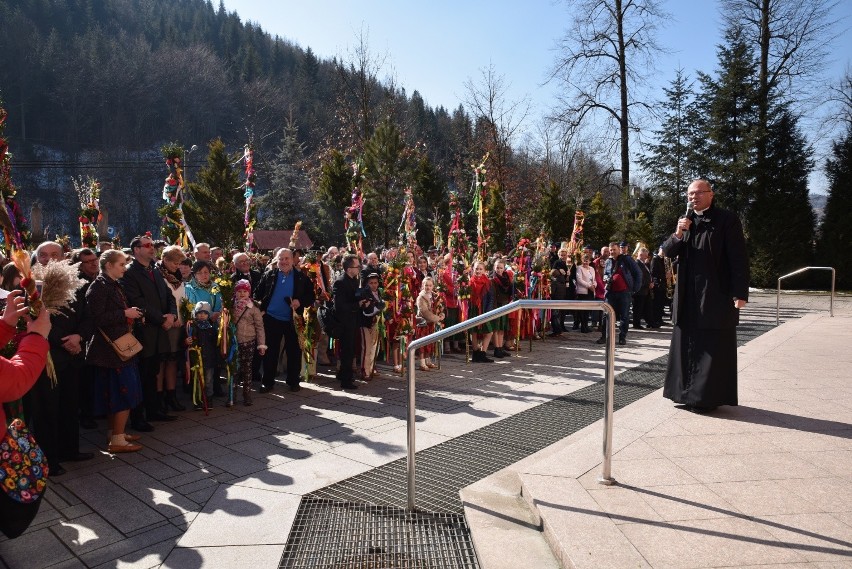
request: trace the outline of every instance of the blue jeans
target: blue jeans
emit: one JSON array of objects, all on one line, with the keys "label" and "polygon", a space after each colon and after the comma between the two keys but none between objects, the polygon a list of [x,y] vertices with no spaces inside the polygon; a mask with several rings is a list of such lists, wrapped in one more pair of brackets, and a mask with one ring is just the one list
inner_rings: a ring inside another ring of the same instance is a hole
[{"label": "blue jeans", "polygon": [[[631,295],[630,291],[618,292],[607,291],[606,296],[606,300],[609,305],[613,307],[620,328],[619,335],[619,340],[626,340],[628,328],[630,307],[631,303]],[[606,318],[604,318],[602,337],[606,337],[608,328]]]}]

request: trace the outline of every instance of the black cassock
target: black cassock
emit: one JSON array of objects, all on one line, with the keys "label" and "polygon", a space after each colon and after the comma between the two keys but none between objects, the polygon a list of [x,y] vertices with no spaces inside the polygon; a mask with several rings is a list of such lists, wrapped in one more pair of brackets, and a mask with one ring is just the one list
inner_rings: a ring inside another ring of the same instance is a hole
[{"label": "black cassock", "polygon": [[673,330],[663,396],[679,403],[702,407],[714,407],[722,405],[737,405],[737,355],[736,334],[739,312],[734,306],[734,298],[747,300],[749,277],[748,260],[741,222],[736,214],[712,205],[700,215],[695,215],[688,238],[682,241],[672,236],[662,245],[666,256],[677,260],[677,279],[673,308]]}]

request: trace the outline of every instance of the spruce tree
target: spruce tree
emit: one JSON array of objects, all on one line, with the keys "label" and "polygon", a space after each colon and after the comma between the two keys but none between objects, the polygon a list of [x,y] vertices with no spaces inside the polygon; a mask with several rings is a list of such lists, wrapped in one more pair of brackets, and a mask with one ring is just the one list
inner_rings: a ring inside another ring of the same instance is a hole
[{"label": "spruce tree", "polygon": [[831,157],[826,161],[826,171],[829,182],[828,195],[821,226],[817,252],[817,261],[819,265],[835,267],[836,273],[836,287],[844,289],[852,289],[852,227],[848,219],[852,206],[852,122],[848,122],[844,137],[833,144]]},{"label": "spruce tree", "polygon": [[206,242],[225,247],[238,247],[243,245],[245,200],[242,185],[238,173],[232,165],[237,159],[237,155],[229,156],[221,139],[217,138],[208,144],[209,151],[206,166],[202,167],[195,182],[188,184],[188,199],[184,204],[184,215],[197,242]]},{"label": "spruce tree", "polygon": [[806,142],[798,126],[798,119],[785,104],[772,109],[773,118],[768,130],[766,162],[767,187],[755,189],[753,203],[748,215],[749,241],[751,261],[751,277],[753,285],[767,287],[776,283],[778,276],[811,264],[813,253],[813,242],[815,217],[808,195],[808,177],[813,167],[812,149]]},{"label": "spruce tree", "polygon": [[682,205],[685,201],[685,192],[688,185],[697,175],[694,160],[692,144],[697,137],[696,129],[697,113],[692,86],[682,69],[678,69],[670,87],[664,89],[667,98],[659,103],[664,111],[660,129],[653,131],[655,141],[648,145],[648,150],[639,160],[651,189],[655,195],[667,200],[673,205]]},{"label": "spruce tree", "polygon": [[303,159],[303,145],[298,142],[298,128],[289,122],[285,127],[282,142],[277,155],[271,165],[271,183],[269,191],[259,199],[260,224],[264,229],[279,230],[292,229],[297,221],[302,220],[306,231],[312,236],[316,227],[314,218],[309,218],[307,213],[310,200],[308,179],[301,167]]},{"label": "spruce tree", "polygon": [[570,234],[573,228],[573,216],[570,211],[569,205],[563,196],[563,189],[554,179],[546,183],[542,183],[539,188],[540,200],[535,210],[533,221],[534,227],[543,231],[553,241],[561,241],[570,238]]},{"label": "spruce tree", "polygon": [[495,182],[489,184],[485,207],[485,225],[487,233],[487,249],[489,253],[500,252],[506,253],[512,247],[507,240],[506,206],[501,187]]},{"label": "spruce tree", "polygon": [[589,244],[598,249],[606,245],[616,236],[617,225],[612,213],[611,207],[604,198],[602,192],[597,192],[590,203],[584,224],[584,242]]},{"label": "spruce tree", "polygon": [[690,182],[699,176],[701,140],[699,128],[699,112],[692,86],[682,69],[678,69],[670,87],[664,89],[667,98],[660,102],[664,114],[660,129],[653,132],[655,141],[648,145],[648,150],[639,160],[649,184],[648,191],[655,201],[647,210],[651,225],[652,243],[660,243],[673,231],[679,217],[684,214],[686,201],[685,192]]},{"label": "spruce tree", "polygon": [[[419,158],[414,169],[412,187],[418,215],[418,225],[422,224],[424,228],[428,226],[427,220],[431,220],[433,214],[437,212],[440,218],[448,219],[448,211],[446,185],[436,168],[427,155],[423,154]],[[442,233],[445,233],[445,228],[442,228]]]},{"label": "spruce tree", "polygon": [[364,157],[364,176],[365,180],[364,197],[370,214],[365,216],[366,230],[371,243],[375,246],[379,244],[388,245],[396,241],[398,228],[402,213],[402,199],[404,187],[410,180],[410,172],[408,167],[406,146],[396,125],[391,119],[385,118],[376,128],[374,133],[366,145]]},{"label": "spruce tree", "polygon": [[347,163],[344,155],[340,151],[332,149],[322,158],[317,186],[316,202],[317,206],[316,215],[317,237],[318,241],[330,245],[339,245],[344,243],[344,209],[350,205],[352,190],[352,170]]},{"label": "spruce tree", "polygon": [[757,118],[756,91],[756,64],[754,54],[749,44],[745,41],[741,28],[733,27],[726,31],[725,43],[718,48],[719,70],[716,78],[699,72],[699,80],[702,86],[698,100],[701,136],[696,140],[697,154],[701,159],[697,165],[700,175],[710,180],[720,204],[742,215],[746,213],[753,197],[751,193],[755,176],[755,142]]}]

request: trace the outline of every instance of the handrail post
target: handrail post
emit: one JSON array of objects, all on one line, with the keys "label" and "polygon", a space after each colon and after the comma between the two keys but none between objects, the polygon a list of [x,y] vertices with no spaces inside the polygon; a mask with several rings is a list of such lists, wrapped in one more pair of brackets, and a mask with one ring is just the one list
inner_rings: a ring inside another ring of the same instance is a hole
[{"label": "handrail post", "polygon": [[615,311],[612,306],[604,303],[603,307],[607,315],[607,341],[605,351],[605,365],[604,408],[603,459],[601,477],[597,480],[601,485],[612,485],[615,481],[612,476],[611,471],[613,436],[614,396],[614,369],[616,317]]},{"label": "handrail post", "polygon": [[781,281],[783,277],[779,277],[777,282],[776,305],[776,326],[780,326],[780,299],[781,285]]},{"label": "handrail post", "polygon": [[836,271],[832,266],[831,270],[832,276],[831,286],[830,307],[830,317],[834,317],[833,310],[833,304],[835,293],[835,281]]},{"label": "handrail post", "polygon": [[407,505],[409,512],[416,509],[415,492],[415,457],[416,445],[415,434],[416,412],[416,376],[415,355],[417,349],[451,336],[468,330],[483,323],[515,311],[543,309],[592,310],[602,310],[607,316],[608,340],[605,349],[604,437],[603,442],[603,456],[602,474],[598,482],[609,485],[614,483],[611,472],[613,429],[615,364],[616,316],[613,307],[602,301],[540,300],[526,299],[517,301],[415,340],[408,345],[408,351],[405,357],[407,363],[408,391],[407,435]]},{"label": "handrail post", "polygon": [[408,379],[408,403],[407,436],[408,449],[407,456],[407,506],[409,511],[414,511],[415,507],[415,436],[416,410],[415,406],[416,400],[415,376],[416,372],[415,363],[415,350],[409,349],[406,355]]},{"label": "handrail post", "polygon": [[810,270],[830,270],[832,275],[831,280],[830,303],[830,317],[834,317],[833,310],[833,304],[835,293],[835,278],[836,272],[833,267],[809,267],[811,266],[801,268],[791,273],[779,277],[778,280],[776,296],[776,326],[780,325],[780,304],[781,280]]}]

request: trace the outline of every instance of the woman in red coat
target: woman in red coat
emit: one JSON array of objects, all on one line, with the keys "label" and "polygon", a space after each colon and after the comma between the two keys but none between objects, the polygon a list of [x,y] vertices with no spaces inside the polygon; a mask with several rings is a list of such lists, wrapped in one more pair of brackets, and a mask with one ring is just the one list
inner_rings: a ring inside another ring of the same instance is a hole
[{"label": "woman in red coat", "polygon": [[[0,356],[0,403],[16,401],[29,391],[36,382],[45,366],[49,345],[46,339],[51,329],[51,323],[47,310],[42,310],[37,318],[27,323],[27,334],[20,338],[15,355],[8,359]],[[41,500],[27,504],[18,503],[0,491],[0,532],[11,538],[15,538],[25,531],[37,513]],[[6,308],[0,321],[0,345],[5,345],[15,336],[18,319],[26,314],[28,310],[20,291],[11,291],[6,300]],[[0,405],[0,427],[2,431],[1,441],[6,437],[8,423],[2,405]]]}]

